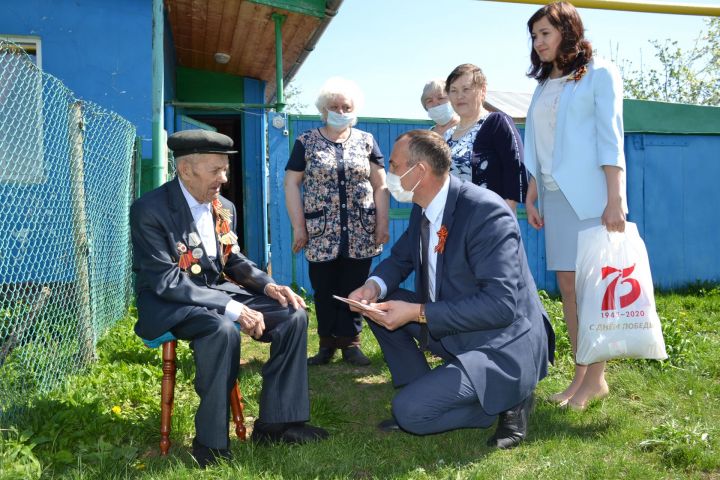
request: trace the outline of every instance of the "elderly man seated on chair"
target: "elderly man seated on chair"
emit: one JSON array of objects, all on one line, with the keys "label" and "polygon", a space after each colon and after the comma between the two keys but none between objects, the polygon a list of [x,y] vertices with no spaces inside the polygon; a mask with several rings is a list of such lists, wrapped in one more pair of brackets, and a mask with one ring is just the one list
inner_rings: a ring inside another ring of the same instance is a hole
[{"label": "elderly man seated on chair", "polygon": [[154,339],[169,331],[177,338],[191,341],[196,369],[195,388],[201,400],[195,418],[196,435],[192,444],[193,454],[202,468],[229,456],[229,395],[237,379],[241,341],[238,329],[257,340],[272,343],[270,357],[262,369],[263,383],[252,439],[257,442],[305,443],[327,438],[327,431],[305,423],[309,418],[309,400],[306,353],[307,347],[307,318],[304,301],[288,287],[277,285],[271,277],[240,253],[237,243],[235,205],[220,195],[220,186],[226,182],[229,165],[228,155],[234,153],[232,139],[219,133],[199,130],[177,132],[168,138],[168,146],[174,153],[177,163],[177,177],[140,198],[132,205],[130,213],[138,318],[135,331],[143,339]]}]

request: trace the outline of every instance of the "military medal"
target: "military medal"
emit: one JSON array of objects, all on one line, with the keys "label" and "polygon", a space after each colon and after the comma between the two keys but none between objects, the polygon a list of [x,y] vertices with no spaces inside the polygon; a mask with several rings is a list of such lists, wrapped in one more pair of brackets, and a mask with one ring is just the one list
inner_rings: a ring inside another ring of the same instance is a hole
[{"label": "military medal", "polygon": [[234,254],[238,254],[240,251],[240,249],[238,245],[233,245],[231,249],[231,252]]},{"label": "military medal", "polygon": [[188,253],[185,253],[180,256],[178,264],[179,268],[183,270],[187,270],[194,262],[192,255]]},{"label": "military medal", "polygon": [[190,269],[193,274],[200,274],[202,270],[199,264],[196,263],[192,265]]},{"label": "military medal", "polygon": [[229,209],[225,208],[218,208],[217,211],[218,216],[219,216],[226,222],[230,222],[231,218],[231,214]]},{"label": "military medal", "polygon": [[226,245],[231,245],[236,243],[238,238],[236,234],[234,232],[230,231],[229,232],[221,236],[219,240],[221,244]]},{"label": "military medal", "polygon": [[200,259],[203,255],[203,250],[200,248],[194,248],[191,254],[194,259]]},{"label": "military medal", "polygon": [[176,245],[176,248],[179,254],[182,254],[187,252],[187,247],[182,242],[178,242]]},{"label": "military medal", "polygon": [[200,237],[199,236],[196,232],[191,232],[188,236],[188,242],[191,248],[192,247],[196,247],[200,245],[201,241]]},{"label": "military medal", "polygon": [[231,252],[232,246],[237,241],[237,236],[231,231],[229,222],[231,218],[230,211],[222,206],[221,202],[217,199],[212,201],[212,206],[216,217],[215,228],[218,241],[223,245],[222,252],[219,258],[220,260],[221,266],[224,266]]}]

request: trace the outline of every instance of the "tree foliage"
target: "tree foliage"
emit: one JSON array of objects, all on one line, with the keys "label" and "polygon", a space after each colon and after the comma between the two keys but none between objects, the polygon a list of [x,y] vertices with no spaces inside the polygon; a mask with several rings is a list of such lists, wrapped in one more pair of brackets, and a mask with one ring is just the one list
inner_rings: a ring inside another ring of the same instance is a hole
[{"label": "tree foliage", "polygon": [[300,99],[302,93],[302,89],[298,86],[292,83],[286,85],[284,92],[286,106],[285,109],[286,112],[292,114],[301,114],[308,106],[307,104],[303,103]]},{"label": "tree foliage", "polygon": [[660,63],[660,68],[637,68],[629,60],[621,63],[626,96],[630,98],[671,102],[720,106],[720,18],[708,19],[708,29],[705,34],[701,33],[690,50],[684,50],[677,46],[678,42],[670,39],[663,41],[654,40],[650,42],[654,49],[655,57]]}]

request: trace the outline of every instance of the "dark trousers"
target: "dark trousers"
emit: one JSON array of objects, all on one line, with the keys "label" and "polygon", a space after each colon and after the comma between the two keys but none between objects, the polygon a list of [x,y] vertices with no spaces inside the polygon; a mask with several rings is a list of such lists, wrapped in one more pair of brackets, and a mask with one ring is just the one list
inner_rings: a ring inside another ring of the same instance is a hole
[{"label": "dark trousers", "polygon": [[[371,330],[378,341],[392,376],[394,386],[402,387],[392,401],[392,412],[397,422],[404,430],[419,435],[437,433],[462,428],[488,428],[494,421],[497,415],[489,415],[483,410],[474,387],[461,363],[446,350],[440,342],[430,337],[428,347],[430,351],[444,360],[443,364],[431,370],[423,353],[418,346],[420,335],[420,324],[412,322],[394,331],[388,330],[368,319]],[[399,300],[414,303],[418,302],[417,295],[413,292],[400,289],[387,296],[387,300]]]},{"label": "dark trousers", "polygon": [[[178,338],[191,341],[196,370],[195,379],[195,389],[201,401],[195,416],[196,440],[209,448],[228,448],[229,414],[229,394],[237,378],[240,354],[240,334],[234,322],[227,319],[217,311],[195,306],[180,306],[185,312],[185,319],[170,330]],[[307,315],[305,311],[282,306],[274,300],[263,295],[235,294],[233,298],[253,309],[263,313],[266,329],[259,341],[271,343],[269,359],[262,368],[263,382],[259,405],[259,420],[268,423],[301,422],[309,420],[309,401],[307,367]]]},{"label": "dark trousers", "polygon": [[353,259],[340,257],[328,262],[309,262],[309,276],[314,292],[314,299],[321,347],[328,347],[341,348],[354,344],[359,344],[359,335],[362,329],[363,320],[361,315],[350,310],[348,305],[333,298],[333,295],[346,297],[354,290],[364,284],[369,274],[372,258],[364,259]]}]

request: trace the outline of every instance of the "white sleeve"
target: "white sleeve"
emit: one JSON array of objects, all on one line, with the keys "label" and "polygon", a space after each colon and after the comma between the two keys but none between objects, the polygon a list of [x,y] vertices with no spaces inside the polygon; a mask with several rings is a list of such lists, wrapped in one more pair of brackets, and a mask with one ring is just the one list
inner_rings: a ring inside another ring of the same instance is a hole
[{"label": "white sleeve", "polygon": [[243,312],[245,308],[245,305],[241,303],[234,300],[230,300],[227,304],[225,308],[224,316],[228,319],[234,322],[238,320],[239,317]]},{"label": "white sleeve", "polygon": [[378,296],[378,300],[383,299],[387,293],[387,287],[385,283],[380,277],[376,276],[372,276],[367,279],[373,281],[379,286],[380,290],[380,295]]}]

